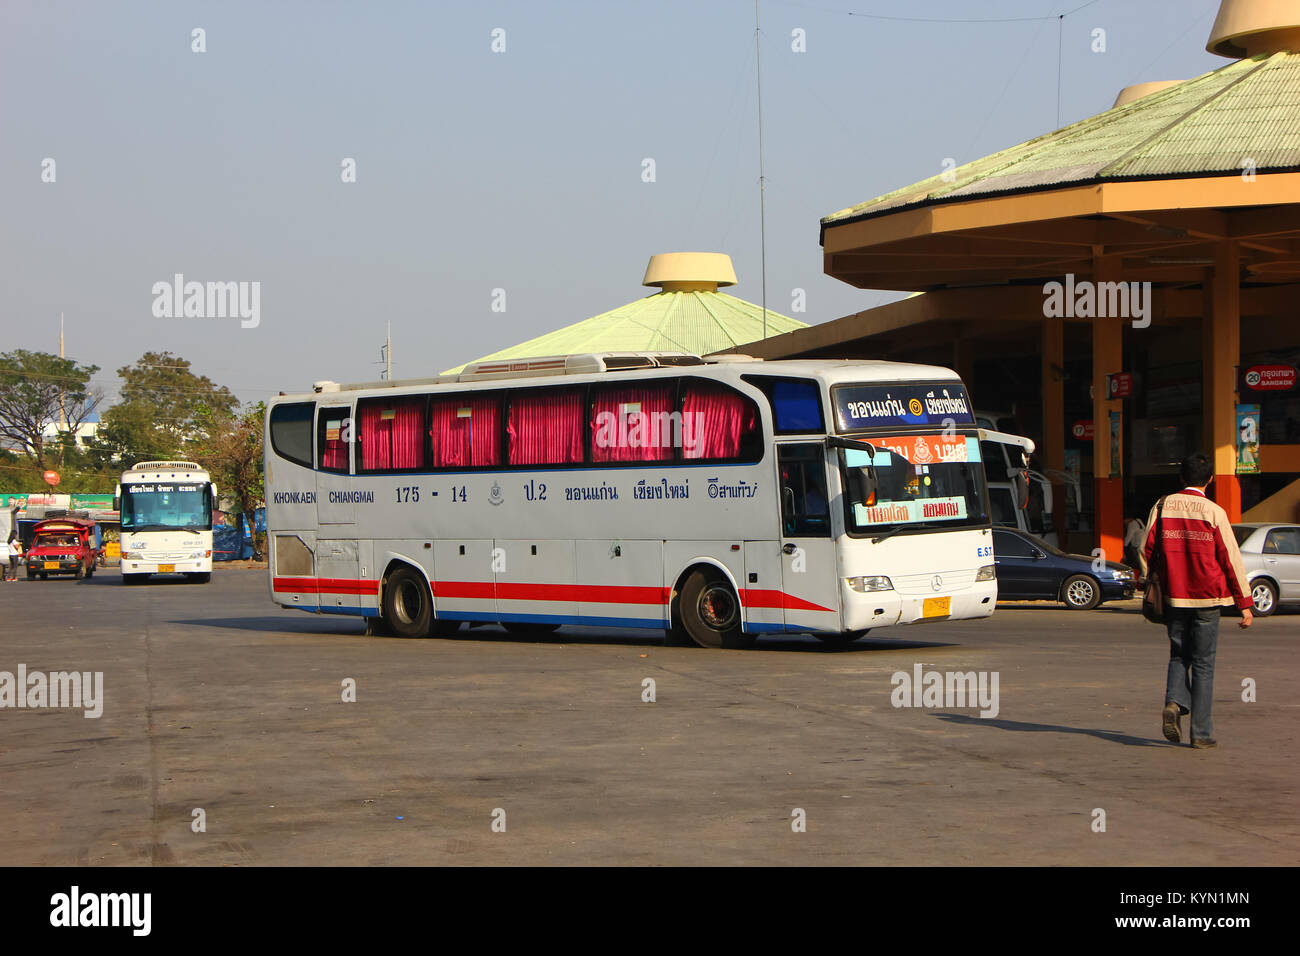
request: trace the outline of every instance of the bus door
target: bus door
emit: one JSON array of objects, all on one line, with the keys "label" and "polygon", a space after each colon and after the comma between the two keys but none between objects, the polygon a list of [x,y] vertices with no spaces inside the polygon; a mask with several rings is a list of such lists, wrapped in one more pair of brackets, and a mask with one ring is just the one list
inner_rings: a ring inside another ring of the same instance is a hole
[{"label": "bus door", "polygon": [[838,631],[841,625],[837,560],[831,526],[827,476],[827,450],[824,442],[790,442],[777,445],[778,484],[780,491],[782,603],[786,630],[813,630]]},{"label": "bus door", "polygon": [[351,405],[330,406],[324,405],[318,408],[316,428],[316,500],[319,526],[315,561],[320,610],[352,614],[360,605],[360,558],[355,526],[355,497],[357,490],[355,480],[349,477],[351,452],[355,445]]}]

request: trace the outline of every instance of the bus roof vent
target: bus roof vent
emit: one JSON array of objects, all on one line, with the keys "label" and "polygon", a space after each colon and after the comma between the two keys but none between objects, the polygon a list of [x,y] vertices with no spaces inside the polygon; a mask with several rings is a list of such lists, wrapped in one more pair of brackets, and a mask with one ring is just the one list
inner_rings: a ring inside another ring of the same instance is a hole
[{"label": "bus roof vent", "polygon": [[322,380],[313,383],[313,392],[317,393],[328,392],[337,392],[341,389],[339,383],[331,380]]},{"label": "bus roof vent", "polygon": [[711,356],[705,360],[710,364],[738,364],[763,361],[762,359],[747,355],[741,354],[722,354]]},{"label": "bus roof vent", "polygon": [[583,374],[673,366],[701,365],[705,361],[697,355],[681,352],[629,352],[591,353],[484,361],[468,364],[461,373],[453,376],[443,376],[440,380],[465,382],[489,379]]},{"label": "bus roof vent", "polygon": [[143,472],[141,471],[188,470],[198,471],[203,469],[197,463],[189,461],[148,461],[137,463],[129,471]]}]

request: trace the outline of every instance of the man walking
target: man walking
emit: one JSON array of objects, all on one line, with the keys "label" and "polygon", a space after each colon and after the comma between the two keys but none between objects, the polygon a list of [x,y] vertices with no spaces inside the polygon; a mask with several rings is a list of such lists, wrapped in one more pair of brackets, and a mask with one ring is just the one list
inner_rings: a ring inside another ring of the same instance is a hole
[{"label": "man walking", "polygon": [[1198,452],[1183,460],[1181,467],[1182,491],[1163,498],[1150,512],[1142,561],[1144,575],[1153,563],[1163,589],[1170,654],[1162,722],[1164,737],[1175,744],[1181,741],[1180,716],[1191,713],[1191,747],[1206,750],[1218,745],[1212,735],[1213,678],[1221,609],[1235,604],[1242,612],[1241,629],[1253,624],[1251,593],[1247,584],[1241,555],[1225,510],[1205,496],[1213,477],[1213,464],[1208,455]]}]

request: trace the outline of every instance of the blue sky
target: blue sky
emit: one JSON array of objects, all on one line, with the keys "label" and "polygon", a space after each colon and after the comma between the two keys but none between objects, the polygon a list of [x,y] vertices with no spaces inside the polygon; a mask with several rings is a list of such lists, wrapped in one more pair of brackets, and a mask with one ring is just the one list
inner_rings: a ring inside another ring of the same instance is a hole
[{"label": "blue sky", "polygon": [[[103,367],[95,382],[113,393],[115,370],[148,350],[172,350],[247,401],[305,388],[319,378],[353,381],[377,378],[386,322],[392,322],[395,377],[423,376],[633,300],[650,254],[683,250],[728,252],[741,281],[731,292],[754,302],[761,298],[753,0],[481,2],[5,2],[0,7],[0,348],[57,349],[58,313],[65,312],[69,356]],[[946,157],[964,162],[1054,129],[1060,126],[1106,109],[1128,83],[1195,76],[1228,63],[1203,51],[1218,0],[1099,0],[1057,21],[1084,1],[1031,0],[761,2],[769,307],[790,315],[793,289],[806,289],[806,321],[815,324],[886,302],[895,294],[853,289],[822,274],[819,217],[938,172]],[[155,318],[153,284],[180,272],[189,280],[261,282],[260,324],[242,329],[237,318]],[[341,182],[343,159],[356,159],[356,183]],[[205,30],[206,53],[192,52],[193,29]],[[45,159],[55,160],[55,182],[41,182]],[[1091,50],[1097,28],[1106,30],[1104,54]],[[505,313],[491,311],[497,288],[505,290]],[[791,49],[795,29],[806,35],[806,53]],[[641,178],[645,158],[655,161],[655,182]],[[505,52],[490,48],[497,28],[504,30]]]}]

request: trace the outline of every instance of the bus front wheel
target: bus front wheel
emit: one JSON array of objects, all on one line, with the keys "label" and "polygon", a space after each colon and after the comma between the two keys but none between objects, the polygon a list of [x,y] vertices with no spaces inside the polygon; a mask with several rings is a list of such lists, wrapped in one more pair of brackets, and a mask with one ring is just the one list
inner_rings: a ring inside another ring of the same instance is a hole
[{"label": "bus front wheel", "polygon": [[432,622],[432,593],[424,577],[409,567],[400,567],[393,571],[385,582],[383,604],[384,619],[395,635],[404,638],[423,638],[429,635]]},{"label": "bus front wheel", "polygon": [[681,590],[679,600],[679,613],[683,628],[693,641],[703,647],[737,649],[751,646],[754,638],[741,630],[741,608],[734,590],[721,574],[697,569],[688,576]]},{"label": "bus front wheel", "polygon": [[211,572],[190,572],[185,575],[189,581],[196,583],[209,583],[211,578]]}]

